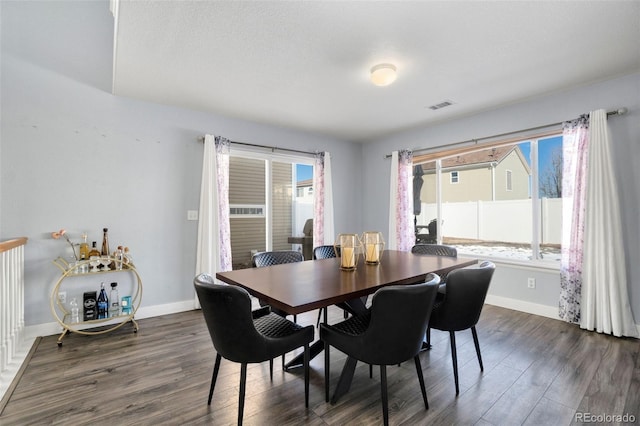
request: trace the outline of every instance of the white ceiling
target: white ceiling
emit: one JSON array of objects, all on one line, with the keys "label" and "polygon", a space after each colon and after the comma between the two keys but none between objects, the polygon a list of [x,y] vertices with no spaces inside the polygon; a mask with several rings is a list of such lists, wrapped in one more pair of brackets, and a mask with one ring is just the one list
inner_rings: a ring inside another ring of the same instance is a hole
[{"label": "white ceiling", "polygon": [[[113,94],[315,132],[351,141],[364,141],[407,128],[467,115],[534,97],[640,70],[640,1],[332,1],[197,1],[121,0],[117,3]],[[384,61],[397,65],[398,79],[389,87],[377,87],[369,82],[369,68]],[[448,100],[455,104],[435,112],[427,107]]]}]

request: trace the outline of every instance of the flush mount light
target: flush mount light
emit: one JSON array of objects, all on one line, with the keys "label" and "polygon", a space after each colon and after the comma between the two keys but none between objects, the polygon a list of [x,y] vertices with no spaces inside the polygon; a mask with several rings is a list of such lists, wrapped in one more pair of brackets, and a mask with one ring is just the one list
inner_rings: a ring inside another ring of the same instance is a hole
[{"label": "flush mount light", "polygon": [[383,64],[378,64],[371,68],[371,79],[372,83],[378,86],[386,86],[392,83],[396,80],[397,75],[396,71],[396,67],[392,64],[385,63]]}]

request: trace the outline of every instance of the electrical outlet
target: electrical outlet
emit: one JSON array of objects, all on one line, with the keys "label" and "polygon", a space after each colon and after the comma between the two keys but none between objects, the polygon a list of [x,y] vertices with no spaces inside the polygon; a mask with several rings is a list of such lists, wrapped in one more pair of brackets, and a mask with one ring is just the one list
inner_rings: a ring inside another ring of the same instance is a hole
[{"label": "electrical outlet", "polygon": [[536,282],[535,278],[531,277],[529,277],[527,283],[528,288],[531,289],[535,289],[536,287]]},{"label": "electrical outlet", "polygon": [[192,221],[197,221],[198,219],[198,211],[196,210],[188,210],[187,213],[187,220]]},{"label": "electrical outlet", "polygon": [[59,292],[58,294],[58,298],[60,303],[65,304],[66,302],[66,296],[67,296],[66,292]]}]

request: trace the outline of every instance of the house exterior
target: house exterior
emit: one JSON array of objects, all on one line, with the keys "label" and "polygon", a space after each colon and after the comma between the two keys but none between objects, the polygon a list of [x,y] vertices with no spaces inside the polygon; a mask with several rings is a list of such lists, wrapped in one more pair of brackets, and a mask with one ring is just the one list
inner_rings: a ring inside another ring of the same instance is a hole
[{"label": "house exterior", "polygon": [[[442,160],[442,170],[441,195],[443,202],[485,201],[530,199],[530,182],[531,170],[521,150],[516,144],[512,146],[497,147],[460,155]],[[424,203],[436,203],[436,194],[435,161],[422,164],[424,174],[422,178],[423,182],[420,193],[420,200]]]}]

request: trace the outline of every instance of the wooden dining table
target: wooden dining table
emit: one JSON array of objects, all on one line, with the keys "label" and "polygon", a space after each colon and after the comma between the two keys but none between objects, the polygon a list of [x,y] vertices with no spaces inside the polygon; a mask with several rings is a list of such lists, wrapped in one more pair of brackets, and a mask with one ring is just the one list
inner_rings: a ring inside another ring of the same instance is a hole
[{"label": "wooden dining table", "polygon": [[[380,288],[391,285],[412,284],[424,282],[427,274],[434,273],[443,276],[453,269],[470,266],[477,263],[477,259],[470,258],[421,255],[395,250],[385,250],[382,254],[379,265],[367,265],[361,256],[355,270],[347,271],[340,269],[340,258],[314,260],[216,273],[216,278],[228,284],[238,285],[273,307],[293,315],[327,307],[342,302],[356,301],[354,306],[358,309],[358,298],[374,293]],[[348,390],[354,371],[343,371],[333,398],[334,402]],[[311,347],[311,358],[323,351],[323,342],[318,340]],[[287,363],[287,369],[303,365],[300,356]],[[363,304],[360,309],[366,309]],[[351,364],[347,362],[345,367]]]}]

